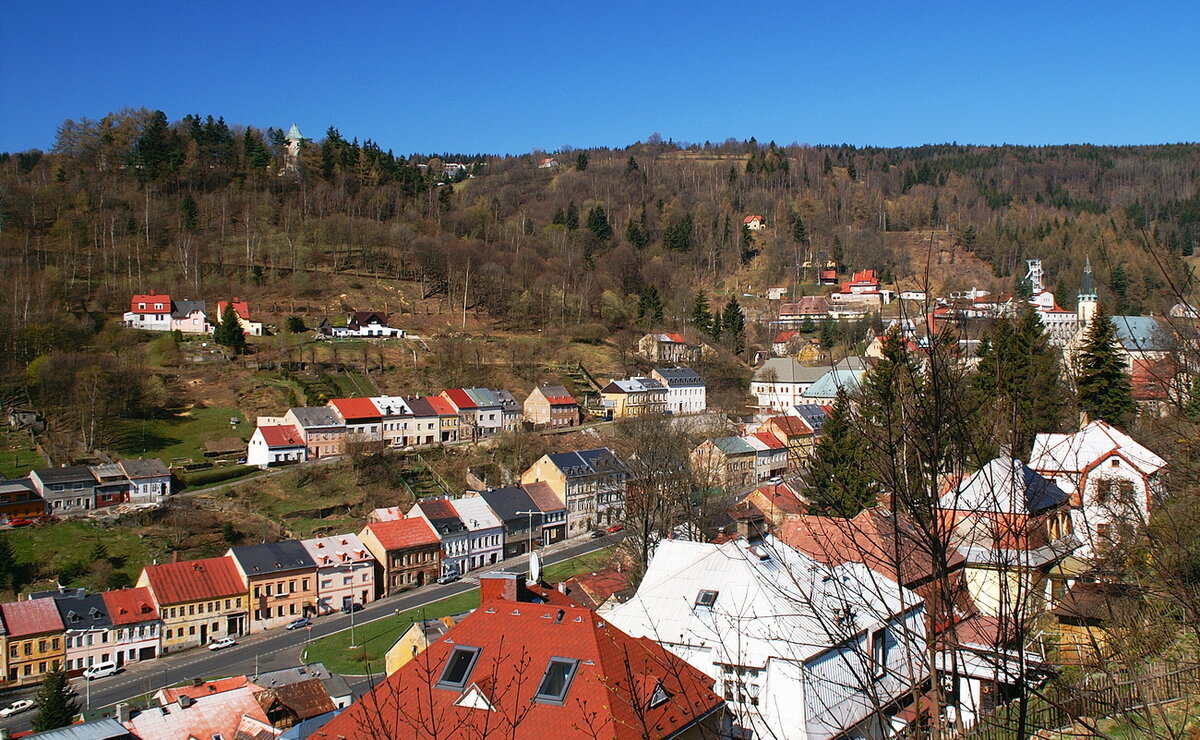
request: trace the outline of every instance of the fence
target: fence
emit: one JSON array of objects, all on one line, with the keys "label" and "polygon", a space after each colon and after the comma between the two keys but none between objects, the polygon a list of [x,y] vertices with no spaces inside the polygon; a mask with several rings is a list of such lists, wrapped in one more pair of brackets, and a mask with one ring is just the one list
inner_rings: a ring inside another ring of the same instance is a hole
[{"label": "fence", "polygon": [[[1117,682],[1106,678],[1082,685],[1052,689],[1044,697],[1029,697],[1025,735],[1059,729],[1065,732],[1083,718],[1094,720],[1131,714],[1150,707],[1175,701],[1200,693],[1200,664],[1164,672],[1156,672]],[[998,709],[958,736],[964,740],[1010,740],[1018,737],[1017,704],[1013,702]]]}]

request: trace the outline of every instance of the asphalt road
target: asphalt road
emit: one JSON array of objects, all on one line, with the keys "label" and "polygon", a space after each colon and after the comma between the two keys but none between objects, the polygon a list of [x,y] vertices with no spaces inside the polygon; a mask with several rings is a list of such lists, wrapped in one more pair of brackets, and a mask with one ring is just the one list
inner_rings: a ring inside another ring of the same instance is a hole
[{"label": "asphalt road", "polygon": [[[166,686],[194,678],[211,678],[271,671],[301,664],[301,655],[306,643],[349,628],[351,616],[339,613],[314,620],[311,631],[275,629],[237,638],[236,646],[217,651],[200,648],[172,654],[159,659],[130,665],[119,674],[89,682],[79,677],[73,683],[84,707],[99,708],[158,690]],[[370,603],[354,615],[354,624],[359,625],[476,588],[481,570],[461,581],[446,585],[434,584]],[[562,543],[541,551],[544,563],[549,564],[598,550],[620,541],[624,535],[610,535],[604,538]],[[10,718],[0,719],[0,726],[14,733],[29,730],[36,708]],[[379,676],[369,677],[346,677],[357,698],[366,691]],[[32,698],[38,689],[34,687],[0,694],[0,707],[21,698]],[[525,555],[498,563],[492,570],[525,569],[529,558]]]}]

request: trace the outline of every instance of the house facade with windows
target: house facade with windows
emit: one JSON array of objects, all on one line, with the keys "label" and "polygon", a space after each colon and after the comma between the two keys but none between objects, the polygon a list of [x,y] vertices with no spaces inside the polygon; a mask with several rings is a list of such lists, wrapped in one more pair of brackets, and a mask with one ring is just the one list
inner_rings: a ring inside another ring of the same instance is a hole
[{"label": "house facade with windows", "polygon": [[72,590],[47,597],[56,607],[64,627],[64,669],[71,675],[77,675],[95,663],[115,661],[115,640],[110,640],[113,625],[108,615],[108,608],[101,593],[88,594]]},{"label": "house facade with windows", "polygon": [[382,424],[382,414],[370,398],[339,398],[330,400],[327,404],[345,426],[346,442],[378,443],[383,441]]},{"label": "house facade with windows", "polygon": [[205,310],[206,303],[202,299],[198,301],[183,299],[172,302],[171,319],[170,329],[185,334],[209,334],[213,333],[213,327],[207,320]]},{"label": "house facade with windows", "polygon": [[504,525],[482,497],[469,495],[450,501],[459,519],[468,531],[468,547],[466,565],[468,571],[493,565],[503,558],[504,544]]},{"label": "house facade with windows", "polygon": [[524,402],[523,413],[525,420],[536,428],[549,429],[572,427],[580,423],[579,408],[573,396],[562,385],[537,385],[531,392]]},{"label": "house facade with windows", "polygon": [[294,426],[288,425],[257,426],[247,446],[246,464],[264,469],[273,466],[292,464],[307,461],[307,446],[302,435]]},{"label": "house facade with windows", "polygon": [[59,515],[87,511],[96,508],[95,495],[96,479],[87,465],[75,465],[55,468],[35,469],[30,472],[29,477],[37,492],[44,499],[48,513]]},{"label": "house facade with windows", "polygon": [[857,563],[825,565],[770,537],[753,543],[739,537],[719,544],[666,540],[659,543],[635,596],[607,613],[614,626],[634,636],[653,640],[712,678],[733,716],[733,736],[790,738],[883,737],[890,724],[890,714],[911,701],[915,683],[919,687],[928,676],[921,659],[924,648],[924,605],[919,596]]},{"label": "house facade with windows", "polygon": [[750,384],[750,393],[756,398],[756,408],[765,413],[781,413],[795,405],[804,402],[803,393],[829,371],[828,367],[802,365],[790,356],[768,359],[755,373]]},{"label": "house facade with windows", "polygon": [[333,409],[327,407],[295,407],[288,410],[284,417],[284,421],[299,430],[307,448],[307,459],[318,459],[343,455],[346,432],[346,425]]},{"label": "house facade with windows", "polygon": [[356,312],[347,318],[345,327],[331,327],[331,335],[337,337],[382,338],[392,339],[405,337],[405,333],[402,329],[390,326],[388,315],[382,312]]},{"label": "house facade with windows", "polygon": [[703,481],[733,489],[749,486],[756,478],[756,464],[757,452],[754,446],[741,437],[727,436],[704,441],[691,452],[690,463],[693,470]]},{"label": "house facade with windows", "polygon": [[64,624],[52,599],[31,599],[0,605],[0,611],[7,634],[7,678],[10,685],[26,685],[39,683],[46,673],[63,666],[65,661]]},{"label": "house facade with windows", "polygon": [[392,595],[433,582],[441,575],[441,544],[436,532],[421,518],[404,518],[398,520],[368,523],[359,534],[359,538],[377,561],[376,582],[380,596]]},{"label": "house facade with windows", "polygon": [[698,362],[702,358],[703,346],[688,343],[680,333],[652,333],[643,336],[638,343],[638,353],[653,363],[669,364],[690,363]]},{"label": "house facade with windows", "polygon": [[123,315],[123,324],[127,327],[143,330],[156,331],[172,331],[172,300],[168,294],[133,294],[130,304],[130,310]]},{"label": "house facade with windows", "polygon": [[225,554],[233,562],[249,599],[250,631],[265,630],[282,626],[299,617],[315,615],[317,611],[317,566],[301,541],[290,540],[282,542],[233,547]]},{"label": "house facade with windows", "polygon": [[40,497],[29,477],[20,479],[0,480],[0,523],[6,524],[14,519],[38,517],[46,513],[46,502]]},{"label": "house facade with windows", "polygon": [[623,518],[628,475],[627,468],[608,447],[544,455],[522,474],[520,481],[523,485],[541,481],[547,483],[556,496],[565,503],[567,510],[567,537],[573,536],[619,521]]},{"label": "house facade with windows", "polygon": [[424,520],[436,533],[441,543],[441,570],[439,575],[460,575],[466,571],[470,555],[470,532],[461,520],[448,498],[430,498],[418,501],[406,514],[406,518],[419,518]]},{"label": "house facade with windows", "polygon": [[145,566],[136,584],[137,588],[147,588],[162,621],[162,653],[201,646],[218,639],[246,634],[249,627],[247,611],[248,597],[243,581],[232,560],[225,556],[198,560]]},{"label": "house facade with windows", "polygon": [[302,545],[316,566],[316,614],[321,615],[335,613],[353,604],[364,605],[376,599],[375,559],[356,534],[349,533],[301,540]]},{"label": "house facade with windows", "polygon": [[162,633],[162,624],[148,587],[104,591],[101,595],[108,610],[108,617],[112,624],[111,635],[115,660],[119,666],[157,658],[160,654]]},{"label": "house facade with windows", "polygon": [[687,367],[661,368],[651,371],[651,378],[659,382],[667,388],[666,410],[673,414],[683,414],[698,413],[706,410],[706,385],[699,374]]},{"label": "house facade with windows", "polygon": [[250,313],[247,302],[234,297],[231,302],[218,301],[216,315],[211,323],[215,325],[223,320],[228,306],[232,306],[244,334],[252,336],[263,336],[263,323],[250,320]]},{"label": "house facade with windows", "polygon": [[613,379],[600,390],[605,409],[612,419],[639,417],[649,415],[661,415],[668,410],[668,389],[663,383],[656,379],[648,377],[633,377],[626,379]]},{"label": "house facade with windows", "polygon": [[478,494],[502,523],[504,530],[504,544],[503,555],[505,559],[528,553],[531,546],[537,547],[541,524],[541,513],[524,488],[515,486],[483,491]]},{"label": "house facade with windows", "polygon": [[1070,497],[1071,513],[1074,531],[1083,544],[1077,555],[1090,558],[1099,550],[1110,548],[1146,524],[1151,510],[1164,494],[1165,460],[1120,430],[1101,420],[1093,420],[1072,434],[1038,434],[1035,439],[1029,467],[1056,483]]},{"label": "house facade with windows", "polygon": [[565,504],[548,484],[544,482],[535,482],[521,485],[521,487],[531,499],[537,509],[542,512],[541,521],[540,543],[544,546],[564,540],[567,535],[567,517],[568,511]]}]

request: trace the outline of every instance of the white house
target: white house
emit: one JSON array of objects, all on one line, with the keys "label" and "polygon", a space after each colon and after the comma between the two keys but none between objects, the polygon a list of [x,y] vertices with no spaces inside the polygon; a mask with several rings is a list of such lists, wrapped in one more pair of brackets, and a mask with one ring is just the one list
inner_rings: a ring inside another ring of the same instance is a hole
[{"label": "white house", "polygon": [[469,538],[466,569],[471,570],[492,565],[503,559],[503,548],[504,528],[503,523],[492,510],[483,498],[478,496],[466,496],[450,502],[462,523],[469,533]]},{"label": "white house", "polygon": [[161,459],[155,458],[124,460],[119,463],[125,476],[130,481],[129,498],[130,503],[158,503],[172,494],[172,474]]},{"label": "white house", "polygon": [[387,315],[381,312],[356,312],[348,318],[346,327],[332,327],[330,331],[333,336],[338,337],[383,338],[404,338],[405,332],[401,329],[389,326]]},{"label": "white house", "polygon": [[402,447],[408,444],[406,440],[413,417],[412,410],[405,398],[398,396],[381,396],[369,398],[381,414],[381,427],[382,441],[389,446]]},{"label": "white house", "polygon": [[829,367],[802,365],[791,357],[780,357],[767,360],[755,373],[750,386],[750,393],[756,397],[756,406],[765,412],[777,412],[784,411],[797,404],[806,402],[802,394],[829,371]]},{"label": "white house", "polygon": [[247,447],[246,464],[263,468],[273,465],[302,462],[307,460],[307,447],[301,434],[295,427],[288,425],[257,427]]},{"label": "white house", "polygon": [[694,371],[685,367],[655,368],[650,375],[667,387],[667,410],[674,414],[698,413],[706,410],[706,386],[704,380]]},{"label": "white house", "polygon": [[653,639],[717,681],[716,691],[723,695],[733,716],[736,737],[781,738],[882,737],[889,733],[886,713],[911,700],[912,684],[923,682],[929,674],[923,662],[924,606],[920,596],[857,562],[828,566],[769,537],[753,544],[741,538],[718,544],[668,540],[659,543],[635,597],[608,613],[610,623],[631,635]]},{"label": "white house", "polygon": [[766,227],[765,219],[760,215],[749,215],[744,218],[743,223],[745,227],[753,231],[759,231],[765,229]]},{"label": "white house", "polygon": [[1124,530],[1132,530],[1144,525],[1151,509],[1163,493],[1162,477],[1166,464],[1165,460],[1123,432],[1100,420],[1094,420],[1073,434],[1039,434],[1035,439],[1029,467],[1055,483],[1070,497],[1073,529],[1083,545],[1078,553],[1082,558],[1094,555],[1097,548],[1117,542]]},{"label": "white house", "polygon": [[123,324],[128,327],[142,330],[161,331],[170,331],[172,327],[172,300],[168,294],[136,294],[131,297],[130,310],[123,315]]},{"label": "white house", "polygon": [[301,540],[302,544],[317,566],[317,614],[329,614],[347,608],[348,603],[364,605],[374,600],[376,592],[374,571],[376,564],[375,558],[354,533]]}]

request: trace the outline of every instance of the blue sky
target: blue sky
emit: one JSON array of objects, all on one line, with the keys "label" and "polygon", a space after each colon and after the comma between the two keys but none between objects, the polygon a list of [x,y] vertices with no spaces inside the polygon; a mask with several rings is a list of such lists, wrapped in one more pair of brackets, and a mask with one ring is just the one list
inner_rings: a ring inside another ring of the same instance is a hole
[{"label": "blue sky", "polygon": [[209,2],[200,4],[93,2],[9,2],[0,29],[0,152],[52,147],[56,127],[66,118],[96,117],[125,106],[161,108],[172,121],[188,113],[223,115],[228,122],[283,127],[296,121],[307,136],[319,138],[331,123],[347,137],[371,138],[396,152],[522,153],[537,148],[624,146],[659,131],[664,138],[697,142],[754,137],[783,143],[905,145],[951,141],[963,143],[1157,143],[1200,140],[1200,2],[952,2],[895,0],[763,3],[659,2],[515,2],[393,0],[379,3]]}]

